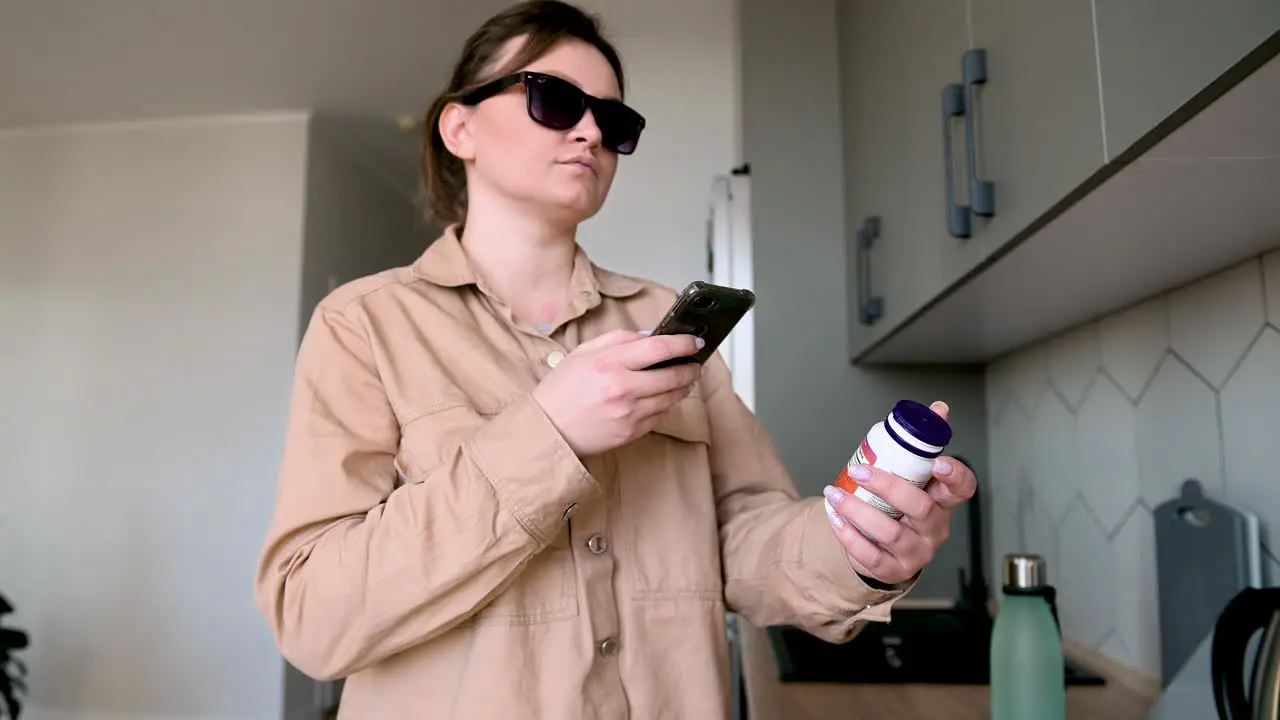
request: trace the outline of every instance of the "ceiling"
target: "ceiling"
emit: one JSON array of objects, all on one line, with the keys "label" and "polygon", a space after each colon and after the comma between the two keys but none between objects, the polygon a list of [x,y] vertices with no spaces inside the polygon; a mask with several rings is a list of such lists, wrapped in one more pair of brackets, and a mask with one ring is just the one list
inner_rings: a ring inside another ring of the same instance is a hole
[{"label": "ceiling", "polygon": [[[417,197],[418,134],[400,129],[403,116],[419,117],[443,85],[465,40],[483,21],[516,0],[0,0],[0,131],[19,128],[287,111],[315,111],[346,144],[351,144],[408,194]],[[579,6],[603,16],[606,33],[625,55],[655,52],[663,38],[696,45],[698,33],[722,21],[721,0],[575,0]],[[690,62],[704,62],[706,57],[690,50]],[[713,55],[722,46],[709,44]]]},{"label": "ceiling", "polygon": [[416,134],[399,131],[396,120],[403,115],[419,115],[445,81],[466,36],[511,0],[215,0],[0,0],[0,129],[283,110],[313,110],[336,118],[349,142],[357,143],[395,178],[412,187],[417,149]]},{"label": "ceiling", "polygon": [[382,0],[359,2],[352,0],[109,0],[0,0],[0,124],[0,128],[304,108],[393,121],[398,114],[420,112],[444,80],[465,36],[509,0]]}]

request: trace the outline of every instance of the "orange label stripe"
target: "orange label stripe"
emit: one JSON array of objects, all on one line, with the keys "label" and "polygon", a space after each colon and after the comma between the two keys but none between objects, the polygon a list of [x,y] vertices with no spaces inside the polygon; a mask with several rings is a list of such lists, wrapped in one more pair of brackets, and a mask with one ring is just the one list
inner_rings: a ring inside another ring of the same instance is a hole
[{"label": "orange label stripe", "polygon": [[[860,446],[858,454],[857,452],[852,461],[858,464],[874,465],[876,461],[876,455],[870,446],[868,440],[864,438]],[[847,493],[852,494],[860,487],[858,483],[851,478],[848,473],[848,466],[846,466],[839,475],[834,485]]]},{"label": "orange label stripe", "polygon": [[848,467],[842,470],[835,483],[835,487],[840,489],[851,495],[856,491],[859,486],[848,474]]}]

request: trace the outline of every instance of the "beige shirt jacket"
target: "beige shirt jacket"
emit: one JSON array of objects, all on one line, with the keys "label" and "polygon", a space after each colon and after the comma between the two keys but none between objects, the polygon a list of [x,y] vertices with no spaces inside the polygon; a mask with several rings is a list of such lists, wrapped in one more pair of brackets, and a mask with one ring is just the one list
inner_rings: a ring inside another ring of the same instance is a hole
[{"label": "beige shirt jacket", "polygon": [[854,573],[817,497],[801,499],[765,431],[734,391],[726,364],[716,355],[690,394],[648,435],[603,455],[577,458],[529,392],[576,345],[613,329],[652,329],[676,297],[671,289],[597,268],[579,247],[567,320],[548,334],[515,322],[509,308],[479,283],[451,227],[415,263],[345,284],[317,305],[301,344],[274,517],[256,576],[256,599],[287,659],[313,678],[346,678],[339,718],[378,720],[420,718],[515,719],[725,718],[730,707],[726,610],[739,613],[756,625],[794,624],[832,642],[849,641],[868,620],[884,621],[901,591],[871,589]]}]

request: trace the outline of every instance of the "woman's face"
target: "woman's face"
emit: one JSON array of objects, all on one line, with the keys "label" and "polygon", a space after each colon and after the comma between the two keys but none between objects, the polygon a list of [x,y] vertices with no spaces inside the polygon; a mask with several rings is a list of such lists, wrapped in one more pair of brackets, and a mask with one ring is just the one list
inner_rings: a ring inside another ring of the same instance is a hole
[{"label": "woman's face", "polygon": [[[508,204],[515,203],[553,222],[575,224],[596,214],[605,201],[617,168],[617,154],[601,146],[601,133],[590,110],[569,130],[555,130],[536,123],[528,114],[524,86],[517,85],[470,108],[455,107],[460,127],[450,127],[450,113],[446,113],[441,125],[446,144],[468,164],[468,194],[471,207],[483,204],[482,194],[497,194]],[[594,46],[573,39],[564,41],[521,70],[544,73],[565,79],[585,92],[600,98],[620,99],[620,89],[610,64]],[[511,40],[494,64],[499,67],[520,47],[523,37]]]}]

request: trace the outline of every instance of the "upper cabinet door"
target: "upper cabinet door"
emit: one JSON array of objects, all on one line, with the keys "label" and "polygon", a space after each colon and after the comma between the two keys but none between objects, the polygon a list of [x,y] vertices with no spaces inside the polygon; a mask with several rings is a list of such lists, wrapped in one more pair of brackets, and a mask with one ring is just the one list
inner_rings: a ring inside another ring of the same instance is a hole
[{"label": "upper cabinet door", "polygon": [[[837,6],[845,163],[847,225],[851,291],[851,349],[854,353],[899,324],[941,291],[948,269],[974,264],[976,240],[955,238],[948,233],[946,203],[943,104],[943,87],[959,81],[961,58],[967,45],[966,4],[933,0],[840,0]],[[963,123],[954,119],[949,125],[957,157],[963,150]],[[859,316],[868,299],[880,315],[865,322]],[[860,252],[857,240],[861,235],[871,244]]]},{"label": "upper cabinet door", "polygon": [[1114,159],[1280,28],[1280,0],[1095,0],[1101,84],[1104,102],[1107,152]]},{"label": "upper cabinet door", "polygon": [[969,61],[967,90],[973,101],[970,110],[975,119],[974,174],[979,181],[989,182],[992,199],[989,218],[975,218],[975,236],[980,234],[986,253],[995,252],[1105,164],[1100,94],[1091,3],[1086,0],[970,0],[973,57]]}]

